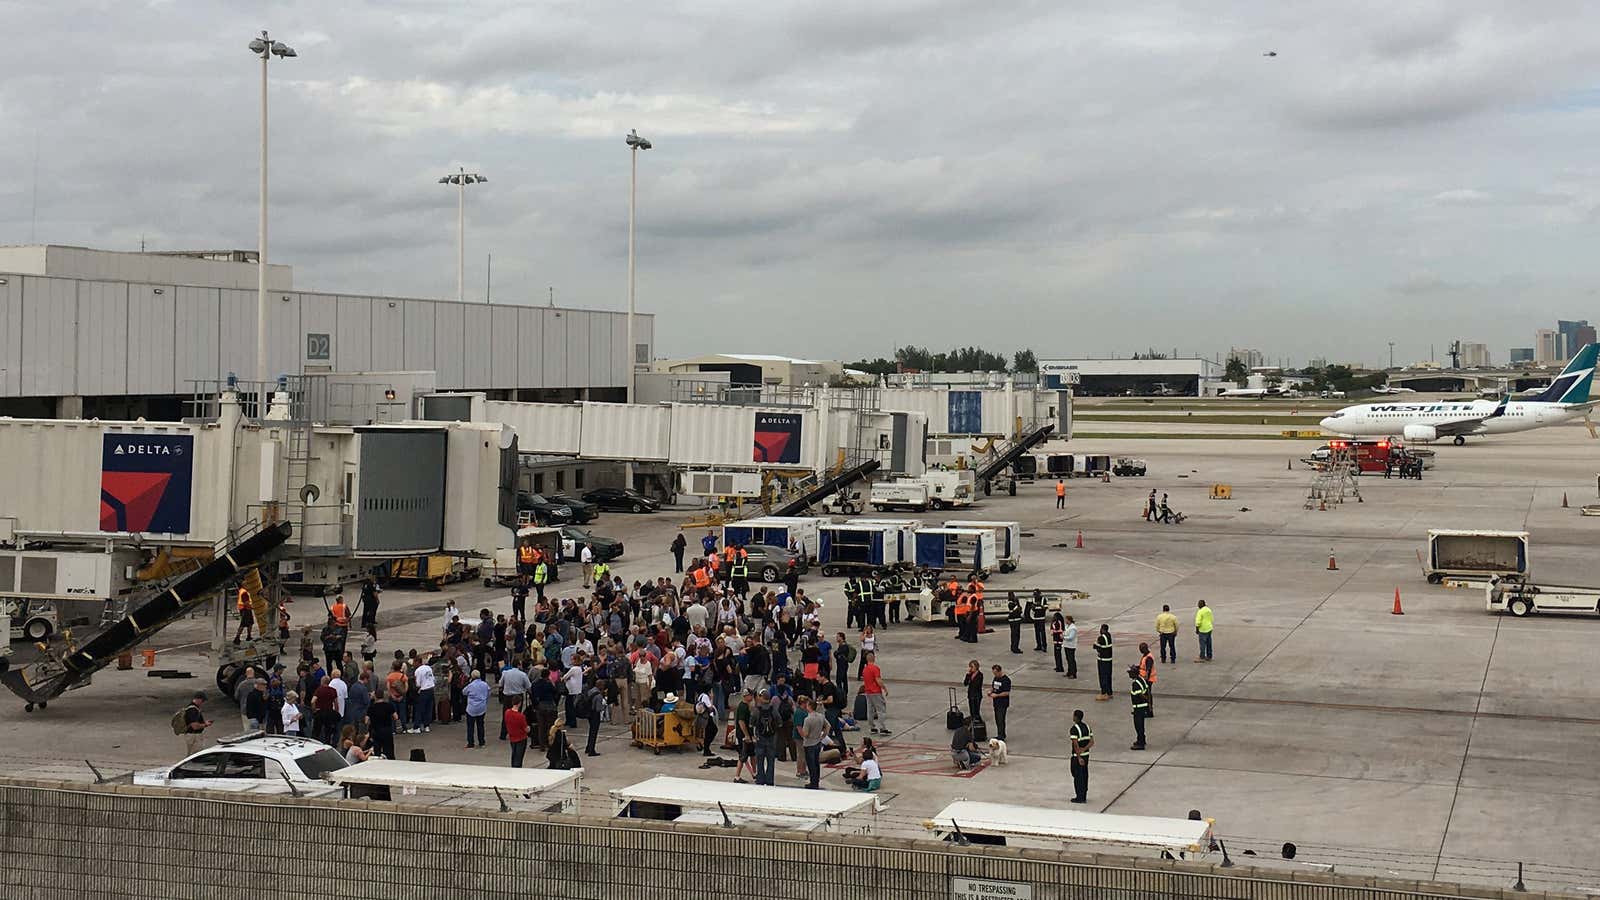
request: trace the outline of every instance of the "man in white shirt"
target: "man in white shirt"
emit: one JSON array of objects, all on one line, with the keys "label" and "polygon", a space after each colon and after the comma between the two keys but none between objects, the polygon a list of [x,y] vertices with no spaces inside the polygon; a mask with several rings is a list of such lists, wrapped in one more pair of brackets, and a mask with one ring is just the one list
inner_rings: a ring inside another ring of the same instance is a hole
[{"label": "man in white shirt", "polygon": [[337,693],[336,709],[341,719],[343,718],[349,689],[347,683],[342,677],[342,671],[337,669],[332,672],[332,677],[328,685]]},{"label": "man in white shirt", "polygon": [[709,614],[707,608],[699,602],[695,602],[688,605],[684,610],[683,615],[688,621],[692,632],[703,629],[707,623]]},{"label": "man in white shirt", "polygon": [[413,732],[427,733],[431,731],[431,723],[435,713],[434,692],[436,681],[431,664],[431,655],[415,668],[413,675],[418,691],[413,724]]},{"label": "man in white shirt", "polygon": [[443,619],[443,623],[441,627],[441,631],[447,631],[450,627],[452,623],[459,615],[459,611],[452,599],[447,602],[444,612]]},{"label": "man in white shirt", "polygon": [[588,589],[591,585],[594,567],[594,555],[590,546],[586,543],[582,545],[580,552],[580,559],[582,567],[583,579],[583,586]]},{"label": "man in white shirt", "polygon": [[562,677],[566,692],[565,705],[566,721],[569,728],[576,727],[579,712],[577,702],[583,693],[586,657],[582,655],[577,655]]}]

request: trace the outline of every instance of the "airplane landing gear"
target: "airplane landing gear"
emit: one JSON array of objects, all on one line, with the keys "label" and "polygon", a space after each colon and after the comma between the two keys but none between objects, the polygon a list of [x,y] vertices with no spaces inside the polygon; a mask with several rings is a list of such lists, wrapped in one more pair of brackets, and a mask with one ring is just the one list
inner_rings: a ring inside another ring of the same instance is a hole
[{"label": "airplane landing gear", "polygon": [[1457,446],[1462,446],[1466,443],[1466,439],[1463,435],[1458,435],[1454,437],[1454,444]]}]

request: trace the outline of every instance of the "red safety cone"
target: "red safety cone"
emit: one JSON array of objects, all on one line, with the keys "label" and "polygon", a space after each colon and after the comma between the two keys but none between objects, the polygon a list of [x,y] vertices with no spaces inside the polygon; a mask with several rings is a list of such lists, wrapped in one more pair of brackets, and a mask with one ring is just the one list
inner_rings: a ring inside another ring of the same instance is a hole
[{"label": "red safety cone", "polygon": [[1328,571],[1337,571],[1338,568],[1335,557],[1332,551],[1330,551],[1327,568]]},{"label": "red safety cone", "polygon": [[1404,615],[1401,603],[1400,589],[1396,587],[1394,595],[1394,599],[1392,611],[1392,615]]},{"label": "red safety cone", "polygon": [[1083,534],[1080,528],[1077,533],[1076,544],[1076,549],[1083,549],[1084,547]]}]

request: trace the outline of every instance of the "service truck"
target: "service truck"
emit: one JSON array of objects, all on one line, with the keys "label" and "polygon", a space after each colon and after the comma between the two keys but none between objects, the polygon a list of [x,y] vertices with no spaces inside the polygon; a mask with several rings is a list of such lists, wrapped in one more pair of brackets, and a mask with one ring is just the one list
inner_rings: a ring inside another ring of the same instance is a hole
[{"label": "service truck", "polygon": [[1489,612],[1509,612],[1516,617],[1524,617],[1534,612],[1580,612],[1600,614],[1600,588],[1531,583],[1523,579],[1497,575],[1491,577],[1485,585],[1486,607]]},{"label": "service truck", "polygon": [[901,479],[899,480],[875,482],[871,488],[868,501],[872,508],[880,512],[892,509],[906,509],[924,512],[929,507],[930,494],[928,484],[918,480]]}]

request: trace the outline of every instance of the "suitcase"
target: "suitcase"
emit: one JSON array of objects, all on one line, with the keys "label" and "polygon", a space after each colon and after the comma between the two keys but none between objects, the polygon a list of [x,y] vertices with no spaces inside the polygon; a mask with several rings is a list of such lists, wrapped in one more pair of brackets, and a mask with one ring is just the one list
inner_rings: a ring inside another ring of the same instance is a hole
[{"label": "suitcase", "polygon": [[949,695],[950,706],[947,712],[947,729],[952,731],[958,728],[963,724],[965,717],[961,711],[957,699],[957,692],[955,688],[949,688]]},{"label": "suitcase", "polygon": [[987,728],[983,719],[978,716],[974,716],[971,722],[971,734],[973,743],[980,745],[986,744],[988,740]]},{"label": "suitcase", "polygon": [[858,690],[854,703],[853,712],[854,718],[857,722],[866,721],[867,717],[867,701],[864,694]]}]

